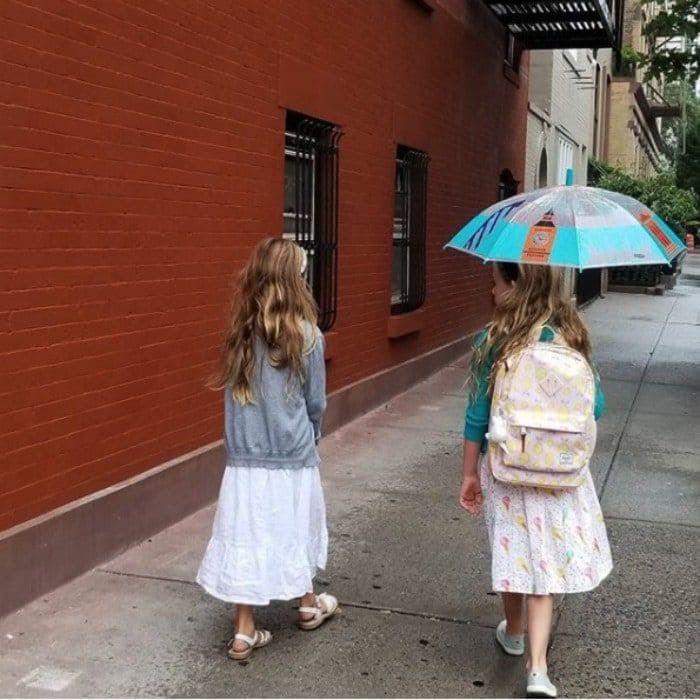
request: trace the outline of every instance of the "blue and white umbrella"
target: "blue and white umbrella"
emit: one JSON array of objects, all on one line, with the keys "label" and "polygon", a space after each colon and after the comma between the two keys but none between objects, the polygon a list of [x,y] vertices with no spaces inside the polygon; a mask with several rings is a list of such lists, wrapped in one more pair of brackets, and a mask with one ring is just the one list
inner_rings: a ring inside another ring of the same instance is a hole
[{"label": "blue and white umbrella", "polygon": [[474,255],[486,261],[495,261],[551,265],[582,269],[632,265],[667,264],[686,248],[668,224],[647,207],[632,197],[593,187],[564,185],[518,195],[499,202],[483,211],[466,224],[445,246]]}]

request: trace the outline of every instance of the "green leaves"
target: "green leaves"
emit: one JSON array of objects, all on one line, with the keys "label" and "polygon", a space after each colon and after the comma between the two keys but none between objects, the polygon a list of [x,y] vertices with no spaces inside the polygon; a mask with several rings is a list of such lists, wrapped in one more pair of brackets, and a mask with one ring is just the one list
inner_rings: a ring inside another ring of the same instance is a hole
[{"label": "green leaves", "polygon": [[598,177],[593,179],[591,183],[598,187],[628,195],[642,202],[665,220],[679,235],[684,236],[686,224],[697,212],[698,204],[694,192],[679,188],[675,183],[675,178],[672,172],[664,172],[648,180],[642,180],[628,174],[617,168],[604,164],[593,164],[601,168]]},{"label": "green leaves", "polygon": [[[650,49],[648,54],[638,52],[628,47],[622,49],[623,60],[633,65],[637,65],[645,71],[645,80],[664,78],[668,81],[688,79],[692,85],[700,76],[700,47],[697,40],[700,35],[700,3],[696,0],[675,0],[670,5],[670,10],[663,9],[648,19],[642,31],[649,41]],[[640,0],[640,5],[649,5],[655,0]]]}]

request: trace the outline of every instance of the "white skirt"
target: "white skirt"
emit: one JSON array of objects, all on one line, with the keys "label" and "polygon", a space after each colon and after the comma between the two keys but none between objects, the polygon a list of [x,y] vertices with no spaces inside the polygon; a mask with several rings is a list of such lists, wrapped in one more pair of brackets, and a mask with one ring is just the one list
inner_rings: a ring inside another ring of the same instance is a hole
[{"label": "white skirt", "polygon": [[272,599],[289,600],[313,591],[313,577],[326,565],[328,541],[325,505],[318,467],[294,469],[275,469],[230,466],[225,469],[211,537],[195,580],[210,594],[223,601],[259,606],[267,605]]}]

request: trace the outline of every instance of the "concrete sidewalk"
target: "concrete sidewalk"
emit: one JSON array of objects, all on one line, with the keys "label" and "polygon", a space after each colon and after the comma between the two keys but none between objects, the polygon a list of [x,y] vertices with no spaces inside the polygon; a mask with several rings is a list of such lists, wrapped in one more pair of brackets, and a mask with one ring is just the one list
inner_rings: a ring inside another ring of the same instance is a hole
[{"label": "concrete sidewalk", "polygon": [[[29,697],[122,696],[517,696],[524,691],[524,664],[496,651],[493,629],[501,618],[499,600],[489,593],[487,539],[482,521],[470,519],[457,507],[466,363],[449,367],[389,404],[329,436],[321,446],[331,539],[330,567],[319,583],[340,597],[344,614],[315,633],[301,633],[294,628],[291,604],[276,604],[260,613],[260,623],[274,631],[275,641],[243,667],[226,659],[225,644],[231,633],[231,608],[206,596],[192,581],[210,530],[214,507],[207,508],[83,577],[0,621],[0,695]],[[563,696],[694,696],[700,687],[696,664],[698,540],[697,478],[700,449],[698,402],[700,394],[700,290],[690,277],[665,297],[613,295],[597,302],[585,313],[594,336],[608,403],[593,469],[606,514],[616,567],[612,576],[594,593],[568,597],[558,614],[550,668]],[[685,264],[700,273],[700,255]]]}]

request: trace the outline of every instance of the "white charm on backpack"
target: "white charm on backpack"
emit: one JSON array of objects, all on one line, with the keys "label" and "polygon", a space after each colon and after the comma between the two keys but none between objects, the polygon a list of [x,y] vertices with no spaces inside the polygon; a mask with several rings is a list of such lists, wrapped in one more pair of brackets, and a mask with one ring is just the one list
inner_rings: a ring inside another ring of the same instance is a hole
[{"label": "white charm on backpack", "polygon": [[[561,342],[556,334],[553,342],[532,342],[521,351],[499,363],[496,376],[488,436],[490,462],[493,475],[499,481],[519,485],[552,489],[574,488],[584,482],[596,440],[596,426],[594,418],[595,384],[593,372],[586,358]],[[535,337],[540,338],[541,329],[537,329]]]},{"label": "white charm on backpack", "polygon": [[486,439],[491,443],[502,444],[500,445],[506,450],[505,443],[508,436],[507,429],[507,425],[504,417],[498,413],[492,413],[489,424],[489,431],[486,435]]}]

